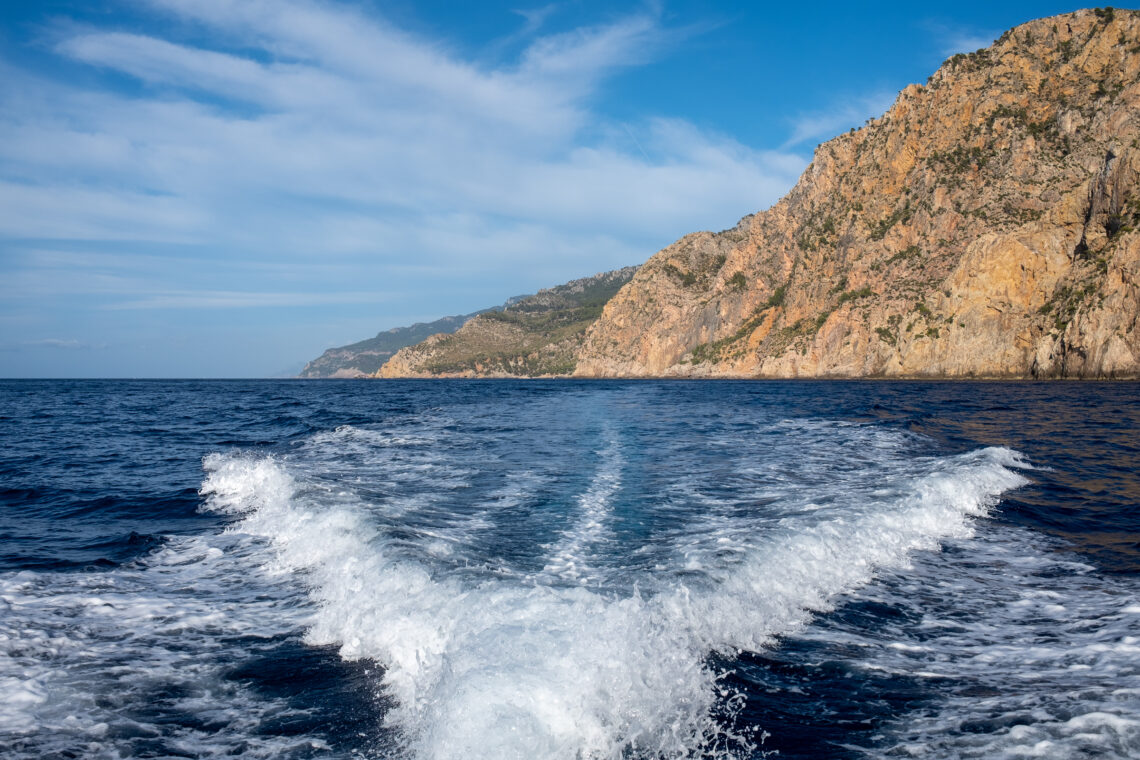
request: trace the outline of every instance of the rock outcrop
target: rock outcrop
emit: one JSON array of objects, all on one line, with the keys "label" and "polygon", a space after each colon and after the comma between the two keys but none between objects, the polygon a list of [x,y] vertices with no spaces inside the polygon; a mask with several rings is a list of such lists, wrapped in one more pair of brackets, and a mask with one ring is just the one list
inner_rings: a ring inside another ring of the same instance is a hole
[{"label": "rock outcrop", "polygon": [[906,87],[884,116],[819,146],[795,189],[770,209],[746,218],[730,231],[691,234],[653,256],[607,305],[577,352],[574,373],[579,376],[740,376],[744,377],[865,376],[1120,378],[1140,376],[1140,69],[1140,12],[1098,9],[1033,21],[1004,34],[992,47],[949,59],[925,84]]},{"label": "rock outcrop", "polygon": [[539,291],[536,295],[512,300],[501,309],[486,312],[471,318],[455,333],[433,335],[420,343],[400,350],[380,368],[377,377],[509,377],[565,376],[573,372],[586,331],[600,315],[605,304],[633,277],[638,267],[626,267]]}]

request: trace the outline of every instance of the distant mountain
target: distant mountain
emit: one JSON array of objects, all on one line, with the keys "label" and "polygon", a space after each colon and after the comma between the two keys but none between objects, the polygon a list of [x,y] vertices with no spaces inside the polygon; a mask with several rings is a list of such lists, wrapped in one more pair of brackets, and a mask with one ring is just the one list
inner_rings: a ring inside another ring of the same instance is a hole
[{"label": "distant mountain", "polygon": [[416,323],[410,326],[393,328],[378,334],[374,337],[345,346],[327,349],[320,357],[305,364],[297,377],[314,379],[325,378],[356,378],[373,376],[400,349],[417,344],[434,335],[454,333],[473,317],[507,309],[528,299],[540,298],[541,290],[539,295],[524,294],[509,298],[502,304],[464,315],[446,316],[429,323]]},{"label": "distant mountain", "polygon": [[319,357],[307,363],[298,376],[302,378],[340,378],[363,377],[372,375],[392,356],[400,349],[420,342],[431,335],[456,331],[475,314],[447,316],[429,323],[416,323],[410,326],[394,328],[380,333],[374,337],[345,346],[328,349]]},{"label": "distant mountain", "polygon": [[546,376],[570,374],[575,368],[577,354],[587,330],[598,318],[606,304],[637,272],[638,267],[627,267],[568,282],[527,297],[512,299],[503,308],[474,316],[453,333],[433,335],[420,343],[400,349],[376,374],[380,377],[485,376]]}]

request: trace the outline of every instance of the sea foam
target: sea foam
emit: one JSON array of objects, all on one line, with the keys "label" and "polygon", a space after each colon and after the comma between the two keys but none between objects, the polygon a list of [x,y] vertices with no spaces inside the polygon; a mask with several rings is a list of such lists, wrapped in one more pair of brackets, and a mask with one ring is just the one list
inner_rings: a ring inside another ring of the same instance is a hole
[{"label": "sea foam", "polygon": [[915,551],[936,549],[942,539],[969,536],[972,518],[984,515],[1001,493],[1028,482],[1017,470],[1026,464],[1015,452],[998,448],[910,464],[876,484],[875,497],[846,502],[840,510],[802,510],[789,516],[732,562],[710,569],[689,584],[681,574],[668,582],[646,582],[654,591],[643,593],[635,573],[625,593],[581,585],[582,570],[597,562],[592,545],[601,540],[624,464],[615,438],[600,450],[598,468],[560,540],[550,547],[543,574],[470,576],[433,562],[429,552],[414,558],[380,527],[371,504],[342,494],[330,505],[325,489],[283,460],[251,455],[210,455],[202,491],[211,509],[241,517],[230,529],[269,540],[265,566],[278,573],[297,573],[317,610],[306,636],[311,644],[335,644],[345,659],[372,659],[382,666],[382,687],[396,702],[386,719],[412,753],[422,758],[590,758],[707,756],[749,749],[750,737],[732,736],[731,695],[722,689],[709,655],[759,649],[792,632],[882,571],[906,566]]}]

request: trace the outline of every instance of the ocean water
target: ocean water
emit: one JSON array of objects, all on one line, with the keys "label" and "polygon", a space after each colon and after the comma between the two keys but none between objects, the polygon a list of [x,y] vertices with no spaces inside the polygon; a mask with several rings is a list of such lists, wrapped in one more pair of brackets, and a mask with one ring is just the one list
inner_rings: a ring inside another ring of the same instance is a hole
[{"label": "ocean water", "polygon": [[1140,385],[1082,383],[403,381],[0,381],[0,754],[7,758],[81,757],[416,758],[1130,758],[1140,751]]}]

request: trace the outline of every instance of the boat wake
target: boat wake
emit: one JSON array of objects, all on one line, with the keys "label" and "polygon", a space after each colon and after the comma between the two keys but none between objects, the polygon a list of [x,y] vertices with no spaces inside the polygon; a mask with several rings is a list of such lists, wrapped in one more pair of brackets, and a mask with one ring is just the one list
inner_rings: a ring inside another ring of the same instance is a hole
[{"label": "boat wake", "polygon": [[[393,704],[384,721],[407,751],[420,758],[590,758],[735,756],[750,753],[760,739],[736,728],[731,716],[737,699],[711,659],[761,649],[792,633],[880,574],[908,566],[916,552],[937,549],[944,540],[966,538],[1003,492],[1026,484],[1024,459],[1014,451],[995,447],[947,458],[898,457],[869,470],[816,471],[817,487],[769,511],[732,519],[733,509],[690,509],[679,522],[675,504],[622,501],[623,473],[631,467],[614,429],[601,430],[594,476],[561,514],[548,511],[529,560],[517,548],[501,557],[482,557],[484,572],[441,559],[425,532],[409,540],[407,524],[395,530],[384,505],[354,491],[344,480],[332,499],[317,456],[303,461],[238,453],[209,455],[202,490],[208,509],[237,518],[229,530],[265,541],[260,565],[269,574],[294,578],[313,610],[305,638],[312,645],[334,645],[345,660],[371,660],[381,666],[381,687]],[[844,426],[827,432],[897,451],[900,436],[865,426]],[[433,511],[431,536],[473,524],[444,525]],[[479,517],[494,528],[497,515],[492,509]],[[799,432],[819,437],[819,425]],[[660,529],[631,530],[656,521]],[[648,564],[637,557],[647,551],[655,558]],[[527,501],[539,508],[536,492]]]}]

